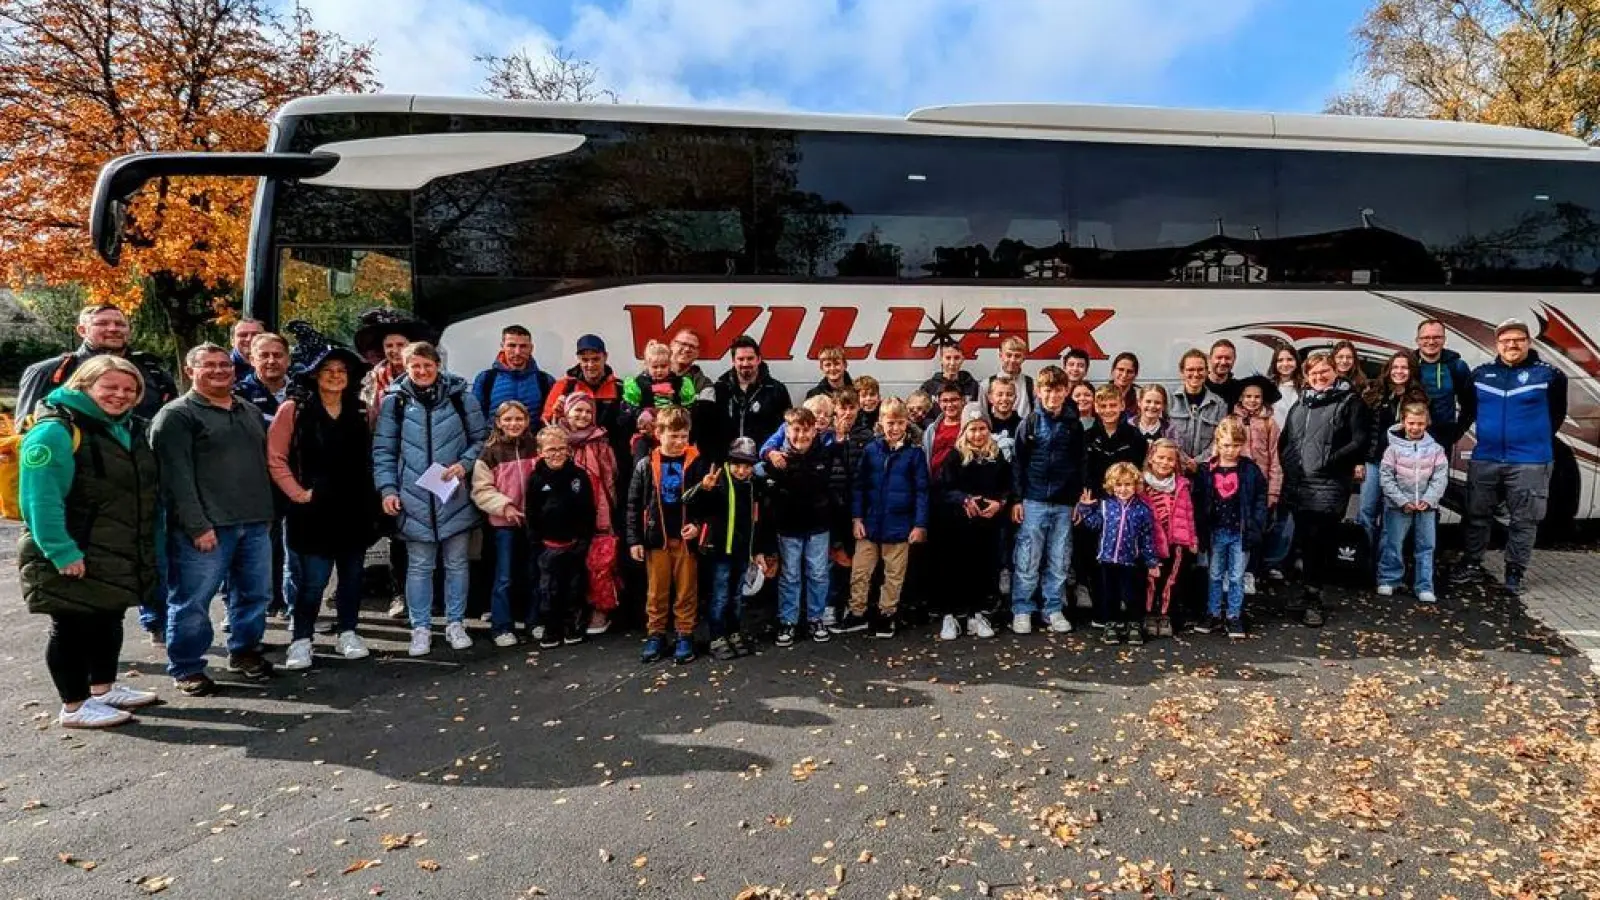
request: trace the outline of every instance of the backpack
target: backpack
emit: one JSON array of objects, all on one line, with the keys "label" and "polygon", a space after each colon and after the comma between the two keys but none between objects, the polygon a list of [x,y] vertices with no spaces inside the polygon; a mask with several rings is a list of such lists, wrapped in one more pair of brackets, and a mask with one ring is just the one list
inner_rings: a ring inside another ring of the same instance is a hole
[{"label": "backpack", "polygon": [[[26,417],[19,426],[11,416],[0,415],[0,519],[20,521],[22,517],[20,498],[20,478],[23,431],[35,424],[33,415]],[[69,416],[62,415],[58,417],[66,421],[72,436],[72,449],[75,454],[81,445],[82,433]]]},{"label": "backpack", "polygon": [[[470,435],[470,427],[462,396],[458,393],[450,393],[449,399],[459,419],[465,435]],[[398,392],[396,396],[396,401],[393,405],[393,417],[397,430],[403,428],[404,407],[409,403],[411,398],[405,392]]]}]

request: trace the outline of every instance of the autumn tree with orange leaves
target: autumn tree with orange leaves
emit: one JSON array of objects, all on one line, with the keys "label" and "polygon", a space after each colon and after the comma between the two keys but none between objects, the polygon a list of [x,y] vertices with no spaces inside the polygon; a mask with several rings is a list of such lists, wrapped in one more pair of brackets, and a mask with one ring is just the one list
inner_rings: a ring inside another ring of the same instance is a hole
[{"label": "autumn tree with orange leaves", "polygon": [[157,302],[179,344],[191,343],[206,325],[225,313],[242,280],[254,182],[242,179],[163,179],[148,186],[131,204],[120,265],[108,266],[91,249],[88,224],[89,202],[100,166],[117,155],[156,151],[257,151],[264,148],[273,111],[295,96],[373,90],[372,50],[316,29],[307,10],[297,5],[284,15],[262,0],[0,0],[0,276],[12,283],[82,284],[92,297],[132,308]]}]

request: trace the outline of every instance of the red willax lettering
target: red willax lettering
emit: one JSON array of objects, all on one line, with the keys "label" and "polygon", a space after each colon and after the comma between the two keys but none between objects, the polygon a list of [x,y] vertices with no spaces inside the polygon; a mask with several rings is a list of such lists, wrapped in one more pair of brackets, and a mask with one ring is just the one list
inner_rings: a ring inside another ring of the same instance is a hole
[{"label": "red willax lettering", "polygon": [[876,354],[876,359],[889,360],[932,360],[936,350],[931,345],[915,346],[921,328],[925,320],[925,310],[919,307],[891,307],[889,311],[889,320],[886,326]]},{"label": "red willax lettering", "polygon": [[1113,309],[1086,309],[1081,312],[1065,308],[1051,308],[1043,310],[1056,329],[1055,335],[1032,351],[1028,358],[1034,360],[1054,360],[1062,356],[1069,348],[1081,348],[1093,359],[1106,359],[1107,355],[1096,342],[1093,332],[1116,315]]},{"label": "red willax lettering", "polygon": [[700,356],[705,359],[718,359],[726,354],[733,340],[748,331],[764,311],[762,306],[733,306],[719,326],[716,320],[715,308],[708,305],[685,305],[667,324],[663,307],[658,305],[627,305],[625,309],[630,313],[635,358],[642,359],[645,346],[652,340],[670,342],[671,337],[686,328],[695,332],[701,339]]},{"label": "red willax lettering", "polygon": [[793,358],[793,349],[800,327],[806,316],[806,309],[802,307],[768,307],[768,322],[760,340],[761,351],[763,359],[778,360],[788,360]]},{"label": "red willax lettering", "polygon": [[854,346],[849,345],[850,335],[860,311],[852,307],[824,307],[821,311],[822,316],[810,346],[808,358],[817,359],[823,349],[833,346],[842,347],[847,360],[860,360],[869,358],[873,347],[871,343]]},{"label": "red willax lettering", "polygon": [[959,343],[966,358],[972,358],[982,349],[998,350],[1005,339],[1012,336],[1019,336],[1026,342],[1028,338],[1028,325],[1027,310],[1020,308],[991,308],[985,307],[976,322],[968,328]]}]

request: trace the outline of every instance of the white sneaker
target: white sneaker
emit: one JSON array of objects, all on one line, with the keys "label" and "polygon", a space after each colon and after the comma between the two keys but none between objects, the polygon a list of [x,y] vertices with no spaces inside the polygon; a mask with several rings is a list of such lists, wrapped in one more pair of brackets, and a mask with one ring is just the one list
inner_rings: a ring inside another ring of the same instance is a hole
[{"label": "white sneaker", "polygon": [[833,606],[829,605],[825,609],[822,620],[822,624],[826,627],[831,629],[837,622],[837,611]]},{"label": "white sneaker", "polygon": [[58,717],[58,724],[64,728],[105,728],[120,725],[132,720],[133,716],[129,713],[101,703],[93,698],[82,703],[76,711],[69,712],[63,707]]},{"label": "white sneaker", "polygon": [[361,637],[354,630],[339,632],[336,641],[337,652],[347,660],[353,660],[365,658],[370,655],[370,650]]},{"label": "white sneaker", "polygon": [[1421,592],[1417,598],[1420,603],[1429,604],[1437,603],[1436,595],[1432,592]]},{"label": "white sneaker", "polygon": [[531,630],[530,635],[534,641],[539,641],[544,637],[545,629],[543,625],[537,625]]},{"label": "white sneaker", "polygon": [[1015,614],[1012,620],[1012,631],[1016,634],[1030,634],[1032,631],[1032,618],[1031,614]]},{"label": "white sneaker", "polygon": [[946,641],[952,641],[958,639],[961,634],[961,628],[959,623],[955,616],[951,615],[944,615],[942,622],[942,626],[938,636],[939,640]]},{"label": "white sneaker", "polygon": [[984,639],[995,637],[994,630],[986,616],[980,613],[974,615],[969,619],[968,626],[969,632],[979,638]]},{"label": "white sneaker", "polygon": [[1390,597],[1395,594],[1395,588],[1391,585],[1379,585],[1376,590],[1377,596]]},{"label": "white sneaker", "polygon": [[1068,633],[1072,631],[1072,624],[1061,610],[1049,614],[1048,619],[1048,625],[1051,632],[1058,633]]},{"label": "white sneaker", "polygon": [[412,637],[408,651],[408,655],[415,657],[427,656],[431,651],[431,642],[432,634],[430,628],[415,628],[412,632]]},{"label": "white sneaker", "polygon": [[158,702],[159,698],[155,692],[138,690],[119,683],[114,683],[108,692],[91,698],[95,702],[117,709],[126,710],[144,707]]},{"label": "white sneaker", "polygon": [[1076,586],[1074,595],[1076,604],[1079,608],[1093,608],[1093,599],[1087,586],[1082,584]]},{"label": "white sneaker", "polygon": [[1243,576],[1243,591],[1246,596],[1255,596],[1257,593],[1257,584],[1255,574],[1247,572]]},{"label": "white sneaker", "polygon": [[496,647],[506,648],[517,646],[517,639],[514,633],[508,632],[504,632],[494,636],[493,642]]},{"label": "white sneaker", "polygon": [[473,646],[473,639],[468,635],[463,622],[453,622],[446,625],[445,633],[446,638],[451,648],[458,651],[469,649]]},{"label": "white sneaker", "polygon": [[1284,574],[1280,569],[1274,568],[1268,570],[1267,575],[1268,579],[1275,582],[1281,582],[1285,580]]},{"label": "white sneaker", "polygon": [[387,614],[390,618],[397,619],[404,619],[408,617],[409,613],[407,603],[405,599],[402,595],[397,595],[392,598]]},{"label": "white sneaker", "polygon": [[310,638],[294,640],[289,646],[284,665],[286,670],[300,670],[309,669],[313,663],[312,642]]}]

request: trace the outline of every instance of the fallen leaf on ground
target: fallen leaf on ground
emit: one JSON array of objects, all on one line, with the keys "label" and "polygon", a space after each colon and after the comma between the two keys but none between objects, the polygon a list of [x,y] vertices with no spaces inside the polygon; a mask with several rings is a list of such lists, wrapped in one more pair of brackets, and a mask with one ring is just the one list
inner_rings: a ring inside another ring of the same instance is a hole
[{"label": "fallen leaf on ground", "polygon": [[174,881],[174,876],[142,876],[134,881],[147,894],[155,894],[166,890]]},{"label": "fallen leaf on ground", "polygon": [[374,858],[375,859],[360,859],[355,861],[350,864],[343,870],[342,874],[347,875],[357,872],[376,867],[382,864],[382,860]]},{"label": "fallen leaf on ground", "polygon": [[430,859],[422,859],[417,862],[417,867],[422,870],[428,872],[438,872],[442,867],[436,860]]},{"label": "fallen leaf on ground", "polygon": [[57,853],[57,858],[60,862],[77,867],[85,871],[91,871],[95,869],[98,864],[91,860],[80,859],[69,853],[63,852]]}]

